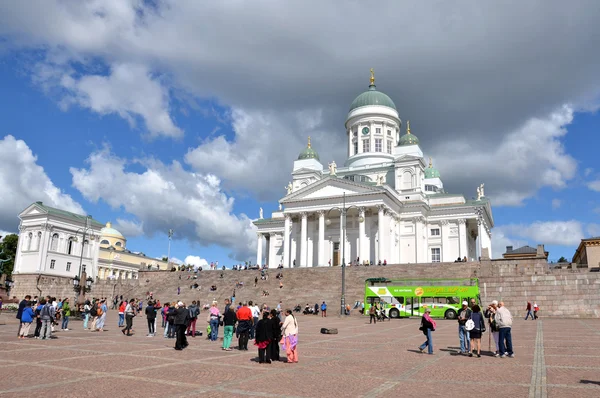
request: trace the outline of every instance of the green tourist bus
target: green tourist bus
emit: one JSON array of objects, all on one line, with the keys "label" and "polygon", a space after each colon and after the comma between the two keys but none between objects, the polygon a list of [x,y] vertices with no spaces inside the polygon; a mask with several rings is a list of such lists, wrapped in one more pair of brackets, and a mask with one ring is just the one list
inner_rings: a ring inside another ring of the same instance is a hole
[{"label": "green tourist bus", "polygon": [[412,279],[392,280],[385,278],[370,278],[366,280],[365,289],[364,314],[368,316],[370,307],[375,304],[381,304],[387,317],[398,318],[422,315],[426,307],[430,308],[432,317],[437,318],[456,319],[458,311],[461,307],[463,301],[469,301],[474,298],[479,305],[480,301],[480,292],[477,278],[447,279]]}]

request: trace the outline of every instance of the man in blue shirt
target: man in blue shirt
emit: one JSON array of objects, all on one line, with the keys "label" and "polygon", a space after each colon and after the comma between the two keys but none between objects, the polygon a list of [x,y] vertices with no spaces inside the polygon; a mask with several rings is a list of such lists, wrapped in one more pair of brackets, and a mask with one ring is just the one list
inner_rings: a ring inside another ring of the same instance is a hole
[{"label": "man in blue shirt", "polygon": [[19,328],[17,334],[18,337],[23,323],[21,319],[24,310],[27,306],[30,300],[31,300],[31,296],[30,295],[26,295],[24,299],[19,303],[18,310],[16,316],[17,319],[19,319]]}]

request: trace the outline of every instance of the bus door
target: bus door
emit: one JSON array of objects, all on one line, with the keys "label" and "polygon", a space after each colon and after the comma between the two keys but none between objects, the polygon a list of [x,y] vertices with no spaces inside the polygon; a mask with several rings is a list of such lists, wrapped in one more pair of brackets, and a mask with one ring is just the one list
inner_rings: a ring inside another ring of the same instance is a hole
[{"label": "bus door", "polygon": [[418,308],[418,300],[414,297],[405,297],[405,316],[414,316],[414,314],[415,304]]}]

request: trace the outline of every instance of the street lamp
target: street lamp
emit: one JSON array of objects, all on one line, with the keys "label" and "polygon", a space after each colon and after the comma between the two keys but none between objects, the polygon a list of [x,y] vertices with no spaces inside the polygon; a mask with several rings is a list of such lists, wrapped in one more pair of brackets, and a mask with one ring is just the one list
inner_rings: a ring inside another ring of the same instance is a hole
[{"label": "street lamp", "polygon": [[[85,297],[85,293],[90,291],[91,287],[91,283],[87,283],[88,280],[93,280],[89,276],[86,280],[87,273],[82,270],[82,263],[85,245],[86,236],[92,229],[92,219],[91,215],[87,215],[85,221],[84,227],[78,229],[75,233],[75,242],[79,241],[78,240],[77,236],[81,231],[82,235],[80,258],[79,271],[77,275],[73,279],[74,289],[76,293],[76,301],[78,304],[82,304],[84,300],[83,299]],[[81,293],[83,297],[81,303],[79,299]],[[81,281],[85,281],[86,285],[82,285]]]},{"label": "street lamp", "polygon": [[169,229],[168,234],[168,248],[167,265],[167,269],[171,269],[169,268],[170,258],[170,253],[171,243],[172,237],[174,233],[173,229]]},{"label": "street lamp", "polygon": [[[334,207],[327,211],[327,217],[332,210],[340,211],[342,218],[341,222],[342,224],[342,235],[340,238],[342,249],[342,285],[340,315],[344,315],[345,307],[345,270],[346,266],[345,261],[345,247],[346,233],[347,211],[353,208],[355,208],[360,211],[359,207],[352,205],[346,208],[345,193],[344,191],[343,196],[343,204],[342,208]],[[331,225],[331,221],[328,217],[325,223],[329,226]],[[358,221],[362,223],[365,217],[359,216]]]}]

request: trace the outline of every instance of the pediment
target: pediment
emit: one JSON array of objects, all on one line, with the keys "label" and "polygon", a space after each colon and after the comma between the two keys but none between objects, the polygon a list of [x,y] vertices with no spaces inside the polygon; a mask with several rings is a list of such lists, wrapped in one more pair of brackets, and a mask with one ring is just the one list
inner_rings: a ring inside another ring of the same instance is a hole
[{"label": "pediment", "polygon": [[357,194],[374,193],[381,193],[382,189],[379,187],[375,187],[360,183],[350,181],[340,178],[335,178],[329,177],[327,178],[313,183],[286,197],[282,202],[293,201],[308,199],[315,199],[333,197],[338,197],[344,194],[348,196]]},{"label": "pediment", "polygon": [[49,213],[44,209],[34,203],[21,212],[19,216],[21,217],[32,216],[41,215],[45,215]]},{"label": "pediment", "polygon": [[406,154],[402,155],[398,156],[400,157],[395,158],[395,162],[401,162],[414,161],[418,160],[419,161],[423,161],[423,158],[417,156]]},{"label": "pediment", "polygon": [[308,168],[303,167],[292,172],[292,175],[303,174],[307,174],[312,173],[316,174],[320,174],[323,172],[314,169]]}]

